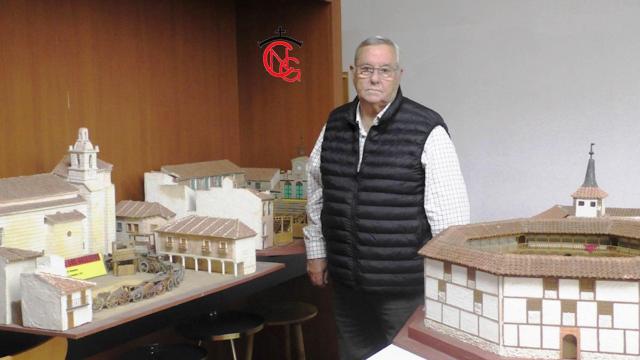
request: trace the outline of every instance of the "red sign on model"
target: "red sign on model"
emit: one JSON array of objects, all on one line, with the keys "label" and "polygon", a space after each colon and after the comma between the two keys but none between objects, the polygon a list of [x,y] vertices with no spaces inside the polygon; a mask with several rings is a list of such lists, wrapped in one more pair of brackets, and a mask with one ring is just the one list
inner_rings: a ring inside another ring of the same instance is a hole
[{"label": "red sign on model", "polygon": [[282,35],[287,32],[282,27],[278,27],[277,34],[279,35],[266,39],[259,43],[260,48],[264,47],[262,57],[263,65],[268,74],[290,83],[301,81],[301,69],[293,67],[300,64],[300,60],[290,54],[294,49],[293,43],[301,48],[302,42],[287,36]]}]

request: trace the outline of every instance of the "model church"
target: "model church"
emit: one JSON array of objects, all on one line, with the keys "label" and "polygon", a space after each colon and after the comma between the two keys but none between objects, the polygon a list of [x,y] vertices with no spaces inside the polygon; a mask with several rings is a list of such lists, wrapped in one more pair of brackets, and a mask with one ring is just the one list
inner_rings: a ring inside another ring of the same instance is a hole
[{"label": "model church", "polygon": [[51,173],[0,179],[0,246],[10,247],[58,255],[68,259],[86,254],[110,252],[111,244],[115,239],[115,191],[111,179],[112,165],[98,159],[99,148],[91,143],[87,128],[80,128],[74,145],[69,146],[68,154],[60,162]]}]

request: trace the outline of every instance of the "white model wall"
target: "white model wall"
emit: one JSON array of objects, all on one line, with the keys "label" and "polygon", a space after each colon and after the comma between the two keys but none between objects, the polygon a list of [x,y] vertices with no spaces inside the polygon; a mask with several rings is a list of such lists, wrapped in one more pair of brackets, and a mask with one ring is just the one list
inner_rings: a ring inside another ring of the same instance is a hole
[{"label": "white model wall", "polygon": [[[640,305],[638,281],[587,280],[582,286],[577,279],[556,279],[559,291],[547,291],[542,278],[526,277],[500,277],[475,269],[427,258],[425,262],[425,298],[426,319],[446,326],[448,333],[469,340],[469,334],[478,338],[473,342],[508,356],[557,357],[561,346],[561,329],[579,329],[580,350],[585,359],[594,359],[603,354],[612,359],[624,359],[640,354]],[[555,281],[550,281],[549,288],[554,288]],[[470,277],[470,273],[474,274],[475,282]],[[610,357],[616,354],[622,357]],[[466,278],[466,285],[461,279]]]},{"label": "white model wall", "polygon": [[[238,219],[258,234],[255,238],[256,240],[255,249],[262,249],[269,244],[263,244],[263,201],[248,189],[233,188],[229,187],[212,188],[208,190],[200,190],[196,191],[196,213],[200,216],[207,216],[214,217]],[[271,233],[273,230],[273,225],[271,225]]]},{"label": "white model wall", "polygon": [[0,324],[5,324],[18,323],[20,307],[17,303],[21,300],[21,292],[20,277],[22,273],[29,273],[35,271],[36,265],[36,259],[29,259],[31,260],[22,261],[0,265]]},{"label": "white model wall", "polygon": [[194,212],[196,208],[195,199],[195,193],[192,189],[185,185],[180,185],[173,182],[173,178],[168,175],[161,172],[145,172],[144,177],[145,202],[156,202],[169,209],[176,214],[176,218],[180,218]]},{"label": "white model wall", "polygon": [[640,180],[640,147],[635,134],[640,133],[640,41],[640,2],[631,0],[483,0],[342,0],[342,39],[343,71],[348,71],[356,45],[366,37],[378,34],[393,38],[401,46],[401,62],[404,69],[402,88],[405,95],[439,112],[447,122],[459,155],[470,197],[472,221],[478,221],[532,216],[556,203],[572,205],[570,195],[583,181],[588,157],[589,143],[595,142],[597,182],[610,196],[606,199],[608,207],[639,207],[640,191],[635,191]]}]

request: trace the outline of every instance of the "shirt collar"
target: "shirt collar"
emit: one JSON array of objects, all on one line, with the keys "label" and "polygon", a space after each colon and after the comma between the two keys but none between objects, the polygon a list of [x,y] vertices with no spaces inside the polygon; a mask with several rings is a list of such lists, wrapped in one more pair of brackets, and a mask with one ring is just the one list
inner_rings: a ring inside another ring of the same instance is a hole
[{"label": "shirt collar", "polygon": [[[384,114],[391,104],[393,102],[390,102],[377,114],[372,123],[372,126],[376,126],[378,125],[381,118]],[[362,132],[364,129],[361,125],[360,105],[359,101],[356,110],[356,116],[355,120]]]}]

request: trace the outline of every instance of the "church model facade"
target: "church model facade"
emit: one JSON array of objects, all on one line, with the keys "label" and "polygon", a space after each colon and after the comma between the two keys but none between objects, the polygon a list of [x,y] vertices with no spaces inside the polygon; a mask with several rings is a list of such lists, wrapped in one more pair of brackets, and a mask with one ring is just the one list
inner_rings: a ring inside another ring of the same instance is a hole
[{"label": "church model facade", "polygon": [[4,246],[58,255],[67,258],[96,253],[108,253],[115,238],[115,191],[111,179],[112,165],[98,159],[99,147],[92,145],[87,128],[80,128],[74,145],[69,146],[68,154],[59,163],[51,173],[0,179],[0,246]]},{"label": "church model facade", "polygon": [[573,195],[574,203],[572,216],[561,216],[557,208],[548,210],[544,216],[451,227],[429,242],[420,252],[425,258],[425,326],[436,331],[495,354],[500,358],[557,359],[638,359],[640,355],[640,222],[632,216],[608,216],[604,203],[605,193],[595,182],[595,164],[592,150],[584,183]]}]

